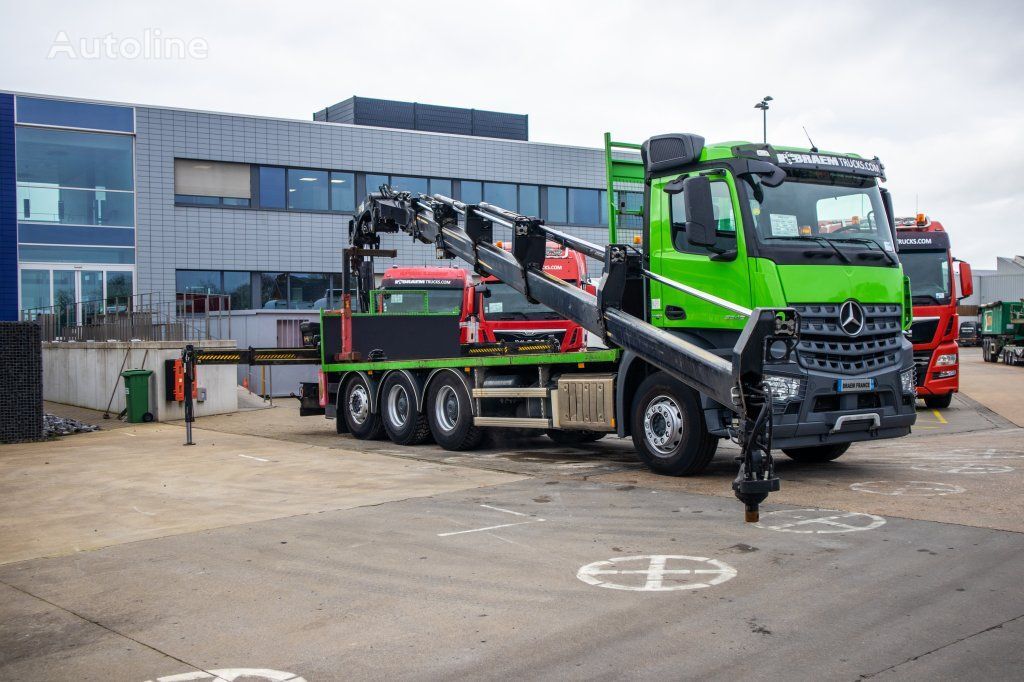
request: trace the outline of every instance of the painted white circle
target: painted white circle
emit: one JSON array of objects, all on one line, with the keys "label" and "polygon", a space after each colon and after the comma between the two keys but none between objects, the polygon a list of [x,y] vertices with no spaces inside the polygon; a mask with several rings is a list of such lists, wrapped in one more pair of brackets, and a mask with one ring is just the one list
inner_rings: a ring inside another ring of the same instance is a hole
[{"label": "painted white circle", "polygon": [[207,672],[201,671],[193,671],[156,678],[148,682],[188,682],[197,681],[220,682],[232,682],[239,679],[254,680],[264,680],[272,682],[306,682],[305,678],[289,672],[269,669],[249,668],[236,668],[234,669],[225,669],[211,670]]},{"label": "painted white circle", "polygon": [[966,491],[963,487],[951,484],[945,483],[918,481],[871,481],[852,484],[849,489],[861,492],[884,495],[916,497],[937,496],[962,493]]},{"label": "painted white circle", "polygon": [[863,531],[877,528],[887,523],[883,517],[872,514],[808,508],[804,509],[774,511],[761,514],[761,520],[755,524],[757,527],[784,532],[807,534],[827,534]]},{"label": "painted white circle", "polygon": [[584,565],[577,573],[577,578],[587,584],[612,589],[634,591],[668,591],[700,589],[720,584],[737,576],[737,570],[724,562],[710,558],[676,555],[641,555],[639,556],[617,557]]},{"label": "painted white circle", "polygon": [[952,474],[991,474],[1006,473],[1014,471],[1013,467],[992,463],[984,463],[962,462],[939,462],[918,464],[911,467],[916,470]]}]

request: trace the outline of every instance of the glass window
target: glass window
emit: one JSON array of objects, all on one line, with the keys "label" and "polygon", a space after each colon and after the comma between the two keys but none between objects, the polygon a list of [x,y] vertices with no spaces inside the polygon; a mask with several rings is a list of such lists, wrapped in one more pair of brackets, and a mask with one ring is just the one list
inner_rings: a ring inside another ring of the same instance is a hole
[{"label": "glass window", "polygon": [[50,306],[50,270],[38,270],[22,269],[21,274],[21,309],[26,310]]},{"label": "glass window", "polygon": [[463,203],[472,204],[478,204],[482,199],[482,183],[474,181],[460,181],[460,199]]},{"label": "glass window", "polygon": [[672,241],[676,250],[686,253],[707,254],[717,251],[723,252],[735,248],[736,226],[729,185],[724,180],[713,180],[710,185],[715,218],[717,225],[717,243],[714,248],[690,245],[685,239],[685,202],[682,191],[671,196],[670,212]]},{"label": "glass window", "polygon": [[407,191],[420,194],[428,194],[428,180],[424,178],[392,176],[392,188],[399,191]]},{"label": "glass window", "polygon": [[271,273],[266,272],[259,273],[261,294],[262,308],[269,309],[284,309],[288,307],[287,290],[287,275],[283,273]]},{"label": "glass window", "polygon": [[547,222],[554,223],[567,223],[567,191],[565,188],[553,187],[547,187],[546,214],[545,218]]},{"label": "glass window", "polygon": [[937,305],[946,305],[950,294],[950,279],[948,258],[946,251],[920,251],[902,250],[899,255],[899,259],[902,265],[904,273],[911,281],[911,291],[914,304]]},{"label": "glass window", "polygon": [[330,192],[331,210],[349,212],[354,211],[355,207],[355,191],[354,174],[341,172],[332,172],[330,175]]},{"label": "glass window", "polygon": [[539,192],[539,187],[532,185],[519,185],[519,213],[532,217],[540,217]]},{"label": "glass window", "polygon": [[133,109],[128,107],[59,100],[55,100],[17,96],[17,118],[19,122],[128,132],[134,132],[134,122]]},{"label": "glass window", "polygon": [[390,179],[388,175],[369,174],[365,175],[366,193],[379,192],[382,185],[390,184]]},{"label": "glass window", "polygon": [[491,183],[489,182],[484,184],[484,201],[508,210],[516,213],[518,209],[517,194],[517,188],[515,184],[497,183]]},{"label": "glass window", "polygon": [[112,192],[23,185],[19,184],[17,188],[17,198],[18,220],[67,224],[119,226],[130,227],[134,225],[134,194],[130,192]]},{"label": "glass window", "polygon": [[259,197],[260,207],[285,209],[285,169],[274,167],[259,167]]},{"label": "glass window", "polygon": [[19,243],[38,244],[76,244],[96,246],[134,246],[134,230],[123,228],[89,227],[20,223],[18,230]]},{"label": "glass window", "polygon": [[133,189],[133,168],[132,137],[121,135],[18,127],[16,131],[17,182],[86,189],[97,188],[129,191]]},{"label": "glass window", "polygon": [[432,178],[430,181],[430,191],[431,195],[437,194],[441,194],[447,197],[453,197],[452,185],[452,181],[448,179],[436,179]]},{"label": "glass window", "polygon": [[568,193],[568,203],[569,223],[574,224],[595,226],[600,224],[599,191],[590,189],[570,189]]},{"label": "glass window", "polygon": [[252,307],[251,284],[251,276],[249,272],[227,271],[223,273],[223,293],[230,295],[231,307],[232,310],[250,309]]},{"label": "glass window", "polygon": [[[132,284],[133,276],[133,272],[106,271],[106,288],[107,292],[106,296],[108,312],[127,310],[128,303],[133,295],[133,288]],[[111,310],[112,305],[115,308]]]},{"label": "glass window", "polygon": [[175,194],[175,203],[196,205],[205,206],[216,206],[221,204],[221,198],[213,196],[185,195]]},{"label": "glass window", "polygon": [[311,309],[316,301],[325,297],[329,284],[329,277],[325,274],[309,274],[291,273],[289,277],[289,308],[302,309]]},{"label": "glass window", "polygon": [[74,304],[76,298],[75,275],[75,271],[71,270],[55,270],[53,273],[53,305],[60,306],[66,306]]},{"label": "glass window", "polygon": [[91,263],[133,264],[135,260],[134,248],[59,246],[19,245],[19,257],[21,261],[30,262]]},{"label": "glass window", "polygon": [[175,274],[176,293],[201,294],[222,294],[221,271],[207,271],[177,270]]},{"label": "glass window", "polygon": [[225,206],[234,206],[249,207],[251,204],[251,200],[247,198],[221,197],[221,204]]},{"label": "glass window", "polygon": [[249,198],[251,194],[251,170],[249,164],[239,163],[175,158],[174,163],[174,186],[176,194],[215,197]]},{"label": "glass window", "polygon": [[288,169],[287,173],[288,183],[288,209],[328,210],[328,173],[324,171],[316,171],[300,169]]}]

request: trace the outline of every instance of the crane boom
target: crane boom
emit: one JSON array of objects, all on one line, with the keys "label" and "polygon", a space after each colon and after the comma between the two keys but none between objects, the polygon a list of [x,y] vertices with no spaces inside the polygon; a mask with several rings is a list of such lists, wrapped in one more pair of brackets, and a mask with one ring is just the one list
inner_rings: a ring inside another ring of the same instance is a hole
[{"label": "crane boom", "polygon": [[[780,341],[790,353],[797,340],[796,313],[790,308],[747,310],[705,292],[651,273],[644,268],[642,254],[629,244],[598,245],[549,226],[537,218],[525,216],[488,203],[467,204],[442,195],[416,195],[382,186],[361,204],[350,226],[351,247],[347,251],[346,278],[355,273],[358,296],[364,310],[368,309],[368,295],[373,286],[373,255],[380,255],[380,234],[403,232],[422,243],[434,245],[438,258],[459,258],[470,264],[479,275],[496,277],[535,302],[541,304],[667,373],[738,414],[736,436],[743,450],[741,469],[732,488],[747,506],[748,514],[756,515],[757,506],[771,491],[779,488],[771,457],[771,398],[763,382],[763,366],[769,345]],[[722,357],[646,321],[643,300],[648,277],[749,317],[730,357]],[[603,271],[595,295],[543,272],[547,241],[553,241],[603,262]],[[494,244],[494,225],[512,230],[511,252]]]}]

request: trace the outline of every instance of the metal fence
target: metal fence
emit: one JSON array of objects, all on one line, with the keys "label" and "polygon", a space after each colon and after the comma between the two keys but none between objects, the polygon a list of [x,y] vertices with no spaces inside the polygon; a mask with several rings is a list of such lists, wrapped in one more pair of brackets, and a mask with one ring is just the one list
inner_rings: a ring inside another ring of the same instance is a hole
[{"label": "metal fence", "polygon": [[231,300],[229,295],[178,293],[172,299],[157,293],[144,293],[126,297],[111,297],[106,299],[66,302],[50,306],[21,310],[21,320],[33,322],[40,326],[42,341],[194,341],[218,338],[231,339]]}]

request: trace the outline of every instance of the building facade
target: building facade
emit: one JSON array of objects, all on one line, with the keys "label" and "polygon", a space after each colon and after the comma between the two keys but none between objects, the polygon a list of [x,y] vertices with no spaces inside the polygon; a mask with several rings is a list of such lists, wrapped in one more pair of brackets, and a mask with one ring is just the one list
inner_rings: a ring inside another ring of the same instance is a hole
[{"label": "building facade", "polygon": [[[189,293],[230,295],[233,309],[312,309],[328,290],[340,287],[341,251],[348,239],[348,223],[361,197],[383,184],[416,192],[445,194],[469,203],[486,201],[541,218],[597,242],[607,239],[604,150],[507,139],[332,122],[291,120],[0,92],[0,318],[15,319],[29,310],[72,301],[83,311],[128,295],[156,293],[168,299]],[[400,246],[398,259],[378,266],[436,263],[432,249],[395,235],[384,248]],[[513,137],[526,129],[511,126]]]}]

